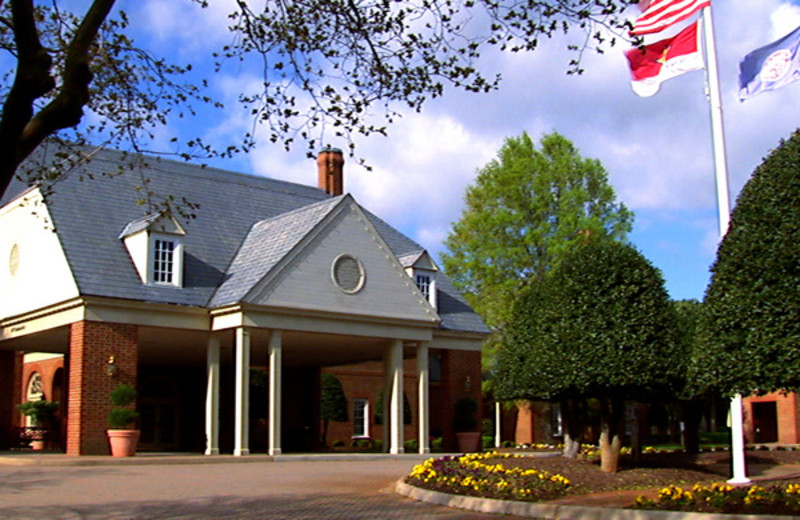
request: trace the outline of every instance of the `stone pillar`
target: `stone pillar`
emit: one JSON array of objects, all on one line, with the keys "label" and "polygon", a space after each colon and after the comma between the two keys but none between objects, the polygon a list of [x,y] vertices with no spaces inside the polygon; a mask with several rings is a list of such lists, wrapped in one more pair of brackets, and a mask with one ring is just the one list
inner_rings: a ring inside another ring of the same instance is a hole
[{"label": "stone pillar", "polygon": [[215,455],[219,454],[219,405],[220,383],[220,338],[218,333],[212,333],[208,339],[207,350],[207,379],[205,421],[205,428],[206,444],[205,455]]},{"label": "stone pillar", "polygon": [[393,340],[389,348],[388,361],[388,376],[390,383],[391,391],[388,397],[390,402],[389,408],[388,427],[390,428],[389,439],[389,453],[394,454],[399,454],[404,453],[403,393],[403,344],[401,340]]},{"label": "stone pillar", "polygon": [[235,341],[235,422],[234,456],[249,455],[249,388],[250,354],[250,331],[243,327],[236,328]]},{"label": "stone pillar", "polygon": [[416,359],[417,363],[418,408],[419,448],[419,454],[430,454],[429,389],[429,363],[428,358],[429,350],[427,344],[421,342],[417,347]]},{"label": "stone pillar", "polygon": [[281,390],[282,380],[282,331],[271,331],[268,350],[269,364],[269,443],[268,451],[270,455],[277,455],[281,454],[281,436],[282,394]]},{"label": "stone pillar", "polygon": [[136,385],[138,364],[138,326],[129,324],[83,321],[70,324],[69,364],[69,389],[67,443],[67,453],[71,455],[98,454],[109,454],[106,434],[108,414],[111,408],[110,393],[119,384]]}]

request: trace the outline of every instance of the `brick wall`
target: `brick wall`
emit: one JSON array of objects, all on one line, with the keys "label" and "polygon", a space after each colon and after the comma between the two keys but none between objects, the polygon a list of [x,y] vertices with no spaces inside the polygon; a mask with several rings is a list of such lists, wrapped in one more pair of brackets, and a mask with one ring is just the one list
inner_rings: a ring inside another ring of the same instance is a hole
[{"label": "brick wall", "polygon": [[[138,357],[137,325],[83,321],[70,325],[69,369],[69,391],[67,441],[67,453],[72,455],[97,454],[109,454],[106,432],[107,426],[107,416],[111,408],[110,391],[121,383],[136,384]],[[113,355],[116,372],[110,376],[107,371],[108,361]]]},{"label": "brick wall", "polygon": [[[441,431],[443,439],[443,450],[447,452],[458,450],[453,425],[455,404],[459,399],[467,397],[476,401],[479,405],[478,410],[482,410],[481,401],[481,353],[472,351],[461,351],[449,350],[441,351],[442,367],[442,383],[434,389],[432,384],[431,399],[431,431]],[[478,415],[478,430],[481,428],[482,417]]]}]

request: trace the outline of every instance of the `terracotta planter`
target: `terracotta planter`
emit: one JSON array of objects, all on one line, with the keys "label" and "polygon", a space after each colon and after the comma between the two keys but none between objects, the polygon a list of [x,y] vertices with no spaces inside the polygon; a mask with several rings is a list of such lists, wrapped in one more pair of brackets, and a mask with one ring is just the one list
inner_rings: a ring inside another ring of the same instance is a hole
[{"label": "terracotta planter", "polygon": [[466,453],[475,453],[480,451],[481,432],[462,432],[456,434],[459,452]]},{"label": "terracotta planter", "polygon": [[134,456],[136,451],[140,434],[140,430],[124,429],[109,429],[107,432],[112,456],[117,457],[125,457]]}]

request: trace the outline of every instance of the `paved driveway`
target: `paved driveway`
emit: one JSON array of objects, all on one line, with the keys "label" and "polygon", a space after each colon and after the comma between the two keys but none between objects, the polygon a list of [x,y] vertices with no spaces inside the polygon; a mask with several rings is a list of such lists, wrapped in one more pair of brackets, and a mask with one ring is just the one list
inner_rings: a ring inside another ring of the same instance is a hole
[{"label": "paved driveway", "polygon": [[471,513],[420,503],[395,495],[392,491],[393,483],[411,469],[418,459],[397,460],[295,461],[231,462],[208,464],[125,465],[76,467],[44,466],[0,466],[0,519],[116,520],[163,519],[397,519],[498,520],[496,515]]}]

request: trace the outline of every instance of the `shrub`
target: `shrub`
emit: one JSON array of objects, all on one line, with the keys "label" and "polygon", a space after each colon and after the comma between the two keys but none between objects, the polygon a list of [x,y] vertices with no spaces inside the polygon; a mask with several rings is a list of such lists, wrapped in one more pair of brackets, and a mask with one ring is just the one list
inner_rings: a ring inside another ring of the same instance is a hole
[{"label": "shrub", "polygon": [[132,427],[139,418],[139,414],[135,410],[127,407],[133,404],[136,398],[136,391],[132,385],[128,384],[119,384],[110,394],[111,401],[114,406],[109,413],[108,418],[108,424],[113,429],[123,429]]},{"label": "shrub", "polygon": [[481,439],[482,441],[482,448],[485,449],[490,449],[494,447],[494,437],[492,436],[487,435],[483,435]]},{"label": "shrub", "polygon": [[59,403],[45,400],[29,401],[17,405],[18,410],[24,415],[31,418],[32,427],[45,427],[49,425],[59,407]]},{"label": "shrub", "polygon": [[404,448],[405,452],[410,453],[414,453],[419,451],[419,443],[417,439],[409,439],[404,442]]}]

